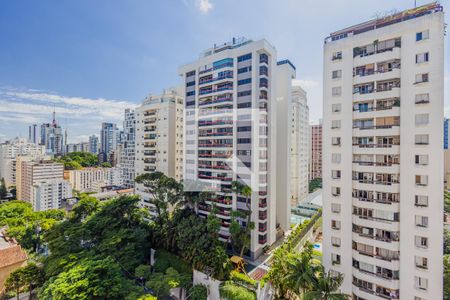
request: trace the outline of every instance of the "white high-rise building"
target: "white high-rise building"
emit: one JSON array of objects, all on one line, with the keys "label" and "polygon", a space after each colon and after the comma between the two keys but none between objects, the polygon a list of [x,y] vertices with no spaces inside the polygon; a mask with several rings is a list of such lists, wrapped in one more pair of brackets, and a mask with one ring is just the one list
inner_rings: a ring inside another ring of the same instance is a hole
[{"label": "white high-rise building", "polygon": [[0,145],[0,178],[5,178],[5,183],[7,187],[16,185],[16,167],[17,155],[26,155],[34,157],[44,156],[45,152],[45,146],[39,145],[28,141],[24,138],[17,138]]},{"label": "white high-rise building", "polygon": [[72,197],[72,190],[70,185],[68,181],[61,179],[56,180],[52,180],[39,182],[33,185],[32,199],[33,211],[43,211],[51,209],[57,209],[61,208],[61,201]]},{"label": "white high-rise building", "polygon": [[135,142],[136,120],[135,111],[131,109],[126,109],[125,112],[123,126],[123,136],[122,141],[121,154],[119,163],[122,174],[122,178],[123,184],[127,187],[134,187],[135,167]]},{"label": "white high-rise building", "polygon": [[307,96],[306,91],[299,86],[292,86],[292,99],[291,150],[291,205],[294,206],[300,201],[306,198],[309,192],[309,163],[310,141],[309,110],[307,103]]},{"label": "white high-rise building", "polygon": [[29,126],[29,136],[28,141],[35,144],[39,144],[39,139],[38,126],[37,124],[33,124]]},{"label": "white high-rise building", "polygon": [[93,154],[98,154],[99,150],[99,140],[97,136],[96,135],[92,135],[90,136],[89,137],[89,152]]},{"label": "white high-rise building", "polygon": [[101,129],[100,136],[100,150],[102,161],[105,162],[107,161],[113,164],[115,151],[116,151],[117,144],[118,130],[115,123],[108,123],[104,122]]},{"label": "white high-rise building", "polygon": [[333,33],[325,41],[324,49],[323,172],[323,262],[327,269],[344,274],[343,292],[353,295],[353,299],[442,299],[443,291],[443,220],[443,145],[444,15],[441,5],[434,3],[347,28]]},{"label": "white high-rise building", "polygon": [[[158,171],[179,181],[183,179],[183,99],[175,89],[164,90],[162,95],[156,96],[151,95],[145,98],[141,105],[136,110],[136,153],[135,168],[136,176],[147,173]],[[151,209],[150,203],[148,203],[150,195],[145,192],[145,188],[141,185],[136,185],[136,191],[142,198],[142,205]]]},{"label": "white high-rise building", "polygon": [[[224,241],[229,237],[230,214],[232,210],[247,210],[244,197],[234,195],[231,190],[231,181],[238,180],[252,188],[251,203],[251,220],[256,224],[251,236],[250,257],[257,257],[263,252],[263,248],[275,242],[278,228],[277,223],[283,228],[282,224],[289,223],[290,190],[286,186],[285,197],[277,197],[276,170],[277,156],[276,122],[277,86],[289,87],[293,75],[291,71],[286,71],[285,77],[288,84],[277,83],[277,57],[275,48],[265,40],[252,41],[244,38],[240,38],[205,51],[198,60],[179,69],[179,73],[183,77],[185,110],[184,129],[184,181],[189,182],[200,182],[215,190],[215,196],[200,209],[200,215],[207,216],[214,202],[218,209],[217,214],[221,222],[220,237]],[[289,159],[289,146],[286,146],[284,158]],[[285,92],[283,101],[288,101],[291,95]],[[286,168],[286,178],[290,174]],[[284,61],[282,65],[291,63]]]},{"label": "white high-rise building", "polygon": [[100,192],[102,187],[111,186],[121,186],[123,183],[120,169],[115,167],[111,168],[92,168],[85,168],[77,170],[71,170],[67,171],[68,179],[73,189],[82,192]]}]

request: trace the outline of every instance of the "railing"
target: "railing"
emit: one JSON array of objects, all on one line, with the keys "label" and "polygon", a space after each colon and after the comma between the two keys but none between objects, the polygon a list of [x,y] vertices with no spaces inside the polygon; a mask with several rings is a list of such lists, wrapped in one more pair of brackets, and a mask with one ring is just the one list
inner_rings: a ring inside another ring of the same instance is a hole
[{"label": "railing", "polygon": [[199,85],[201,85],[214,82],[217,81],[219,81],[225,79],[233,79],[233,75],[231,74],[229,74],[227,75],[215,78],[212,78],[208,80],[201,81],[200,80]]},{"label": "railing", "polygon": [[384,144],[370,144],[358,143],[354,143],[353,146],[359,146],[361,148],[391,148],[392,146],[396,146],[400,145],[400,143]]}]

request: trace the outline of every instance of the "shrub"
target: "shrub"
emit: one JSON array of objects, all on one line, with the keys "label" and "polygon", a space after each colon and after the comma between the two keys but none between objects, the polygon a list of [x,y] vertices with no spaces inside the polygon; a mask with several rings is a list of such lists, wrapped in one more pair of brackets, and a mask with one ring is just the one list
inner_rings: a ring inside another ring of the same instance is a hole
[{"label": "shrub", "polygon": [[194,286],[189,290],[188,295],[188,299],[195,300],[206,300],[207,298],[207,288],[205,285],[199,284]]},{"label": "shrub", "polygon": [[236,271],[231,271],[230,276],[231,281],[256,288],[257,286],[257,281],[249,277],[248,275],[240,273]]},{"label": "shrub", "polygon": [[241,286],[234,284],[233,282],[227,281],[220,288],[220,296],[225,300],[256,300],[256,295],[254,292],[247,289]]},{"label": "shrub", "polygon": [[161,249],[157,249],[155,257],[156,261],[154,265],[155,272],[163,273],[169,268],[173,268],[180,273],[188,274],[192,274],[192,268],[183,260],[179,257],[171,253]]}]

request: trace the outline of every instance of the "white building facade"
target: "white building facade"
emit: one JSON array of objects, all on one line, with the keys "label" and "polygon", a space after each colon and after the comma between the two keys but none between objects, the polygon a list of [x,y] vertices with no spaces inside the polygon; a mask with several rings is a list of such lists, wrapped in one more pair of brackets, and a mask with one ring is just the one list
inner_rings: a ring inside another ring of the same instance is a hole
[{"label": "white building facade", "polygon": [[443,203],[443,140],[444,16],[440,5],[436,3],[358,25],[333,33],[325,41],[324,64],[323,181],[323,262],[327,269],[342,273],[345,277],[341,291],[353,295],[353,299],[442,299]]},{"label": "white building facade", "polygon": [[69,182],[65,180],[61,179],[59,180],[44,181],[36,183],[33,187],[33,192],[32,203],[34,211],[45,211],[51,209],[57,209],[61,208],[61,201],[72,197],[72,189]]},{"label": "white building facade", "polygon": [[124,113],[123,132],[123,137],[122,141],[121,154],[119,163],[119,167],[121,171],[122,182],[125,186],[129,188],[134,187],[135,169],[135,146],[136,118],[135,111],[131,109],[126,109]]},{"label": "white building facade", "polygon": [[[136,176],[147,173],[158,171],[181,182],[183,175],[183,99],[180,94],[176,89],[166,89],[160,96],[152,95],[146,97],[142,103],[136,110],[136,151],[135,168]],[[141,185],[136,185],[136,193],[140,195],[142,200],[140,205],[147,207],[151,210],[151,206],[149,202],[150,195],[145,192],[145,188]]]}]

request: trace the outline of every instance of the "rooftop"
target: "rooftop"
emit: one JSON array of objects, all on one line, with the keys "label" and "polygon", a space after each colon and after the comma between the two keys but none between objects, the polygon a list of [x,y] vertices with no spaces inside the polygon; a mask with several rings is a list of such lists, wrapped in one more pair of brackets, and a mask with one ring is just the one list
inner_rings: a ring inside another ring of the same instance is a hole
[{"label": "rooftop", "polygon": [[19,244],[13,239],[6,236],[6,232],[5,228],[0,229],[0,268],[1,268],[25,261],[27,258],[25,251],[24,252]]},{"label": "rooftop", "polygon": [[359,34],[387,26],[405,21],[426,15],[433,13],[439,12],[443,12],[443,8],[438,2],[434,2],[425,5],[410,9],[402,11],[403,12],[397,12],[365,22],[331,33],[325,40],[325,43],[342,39],[350,36]]},{"label": "rooftop", "polygon": [[234,49],[252,42],[253,40],[243,37],[239,37],[237,38],[233,37],[231,41],[221,44],[218,45],[216,44],[211,48],[204,51],[201,55],[201,57],[205,57],[225,50],[230,49]]}]

